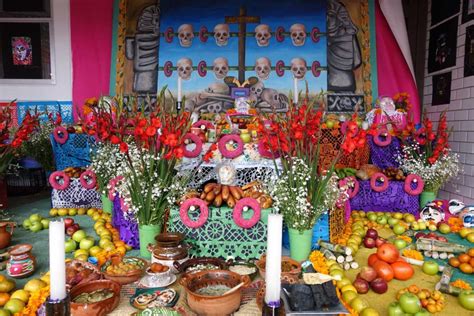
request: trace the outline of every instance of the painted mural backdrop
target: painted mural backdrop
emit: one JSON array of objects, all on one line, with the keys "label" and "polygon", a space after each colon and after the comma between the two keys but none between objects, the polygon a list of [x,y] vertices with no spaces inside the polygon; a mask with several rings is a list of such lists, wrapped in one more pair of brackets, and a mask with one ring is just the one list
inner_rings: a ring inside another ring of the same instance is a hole
[{"label": "painted mural backdrop", "polygon": [[231,75],[241,82],[253,77],[251,88],[251,99],[261,111],[285,111],[290,101],[288,96],[294,92],[294,78],[297,78],[297,90],[304,91],[306,81],[312,96],[323,90],[329,90],[328,102],[329,110],[336,112],[351,111],[355,104],[361,103],[371,95],[370,76],[369,46],[367,1],[316,0],[260,1],[240,0],[226,1],[204,0],[200,1],[178,0],[163,0],[159,2],[151,0],[120,0],[118,10],[116,57],[116,93],[145,95],[154,94],[166,85],[176,99],[178,92],[178,77],[181,78],[182,93],[185,97],[187,109],[202,112],[219,112],[232,106],[233,100],[230,96],[230,83],[223,78]]}]

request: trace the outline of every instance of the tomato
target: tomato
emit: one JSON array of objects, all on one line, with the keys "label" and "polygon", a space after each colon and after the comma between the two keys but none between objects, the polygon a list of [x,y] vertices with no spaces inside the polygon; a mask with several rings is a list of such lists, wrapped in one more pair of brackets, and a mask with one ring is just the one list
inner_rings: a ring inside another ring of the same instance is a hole
[{"label": "tomato", "polygon": [[371,267],[373,267],[373,265],[375,262],[380,260],[377,255],[378,254],[375,253],[371,254],[368,258],[368,265]]},{"label": "tomato", "polygon": [[394,274],[394,278],[398,280],[406,280],[410,279],[413,275],[414,274],[414,270],[412,266],[409,263],[397,261],[397,262],[391,264]]},{"label": "tomato", "polygon": [[388,243],[385,243],[378,248],[377,253],[378,258],[388,263],[392,263],[396,262],[399,257],[399,252],[397,248],[392,244]]},{"label": "tomato", "polygon": [[387,282],[391,281],[394,277],[394,272],[392,267],[387,263],[381,260],[378,261],[373,264],[373,267],[377,273],[378,276],[382,278]]}]

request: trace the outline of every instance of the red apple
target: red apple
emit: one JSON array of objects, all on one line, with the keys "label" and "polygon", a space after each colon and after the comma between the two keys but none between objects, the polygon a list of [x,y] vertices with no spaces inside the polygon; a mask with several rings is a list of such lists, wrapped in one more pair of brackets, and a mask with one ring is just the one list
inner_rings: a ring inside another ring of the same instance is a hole
[{"label": "red apple", "polygon": [[377,272],[371,267],[365,266],[364,268],[363,266],[359,274],[360,278],[363,279],[368,282],[372,282],[373,280],[377,278]]},{"label": "red apple", "polygon": [[363,243],[364,241],[364,246],[367,248],[374,248],[376,245],[375,240],[373,238],[367,237],[365,237]]},{"label": "red apple", "polygon": [[359,278],[353,282],[353,285],[356,289],[359,294],[364,294],[368,292],[369,290],[369,284],[366,280]]},{"label": "red apple", "polygon": [[74,219],[70,218],[65,218],[64,220],[65,228],[67,228],[73,225],[74,223]]},{"label": "red apple", "polygon": [[79,229],[73,226],[69,226],[71,227],[66,228],[66,234],[69,236],[71,236]]},{"label": "red apple", "polygon": [[74,223],[71,227],[73,227],[77,230],[76,231],[80,229],[80,227],[78,223]]},{"label": "red apple", "polygon": [[386,240],[384,238],[380,237],[378,237],[375,241],[376,246],[377,248],[384,244],[385,242],[386,244]]},{"label": "red apple", "polygon": [[439,241],[446,242],[448,241],[446,237],[442,236],[440,236],[437,238]]},{"label": "red apple", "polygon": [[376,293],[381,294],[385,293],[388,289],[388,286],[386,281],[382,278],[377,278],[370,282],[370,286],[372,290]]},{"label": "red apple", "polygon": [[372,229],[368,229],[366,233],[366,237],[373,238],[374,240],[377,239],[378,235],[378,232],[374,229],[370,228]]},{"label": "red apple", "polygon": [[418,232],[417,234],[416,232],[415,238],[417,239],[422,238],[426,238],[426,234],[422,232]]}]

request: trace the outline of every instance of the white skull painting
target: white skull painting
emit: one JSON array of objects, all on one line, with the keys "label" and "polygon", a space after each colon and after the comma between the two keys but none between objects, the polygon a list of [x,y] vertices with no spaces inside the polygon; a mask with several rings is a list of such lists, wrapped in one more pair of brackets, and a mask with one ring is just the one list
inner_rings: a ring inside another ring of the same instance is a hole
[{"label": "white skull painting", "polygon": [[255,64],[255,68],[254,68],[258,78],[262,80],[267,80],[269,77],[271,70],[271,63],[268,57],[261,57],[257,59]]},{"label": "white skull painting", "polygon": [[305,44],[306,36],[307,36],[305,27],[303,24],[297,23],[298,24],[293,24],[290,28],[290,35],[294,46],[302,46]]},{"label": "white skull painting", "polygon": [[295,78],[299,80],[304,79],[305,75],[307,71],[307,65],[305,59],[301,58],[293,58],[291,61],[291,71],[293,74],[294,78]]},{"label": "white skull painting", "polygon": [[228,61],[227,58],[223,57],[219,57],[215,59],[213,63],[213,70],[214,74],[217,79],[223,79],[227,76],[229,69]]},{"label": "white skull painting", "polygon": [[32,56],[31,37],[21,37],[12,37],[12,42],[13,64],[15,65],[32,65]]},{"label": "white skull painting", "polygon": [[227,24],[217,24],[214,28],[214,37],[217,45],[220,46],[227,46],[230,35],[230,32],[229,25]]},{"label": "white skull painting", "polygon": [[178,36],[180,44],[183,47],[190,47],[195,36],[194,33],[193,26],[190,24],[182,24],[178,29]]},{"label": "white skull painting", "polygon": [[181,58],[177,63],[178,76],[182,79],[185,80],[189,80],[191,76],[191,74],[193,70],[192,60],[188,58]]},{"label": "white skull painting", "polygon": [[438,223],[444,220],[445,218],[445,213],[442,207],[438,206],[435,202],[430,202],[425,205],[422,209],[420,213],[420,218],[427,222],[430,221],[434,221],[432,222]]},{"label": "white skull painting", "polygon": [[255,29],[255,36],[257,43],[258,47],[265,47],[269,45],[269,43],[271,36],[271,31],[269,25],[265,24],[259,24]]}]

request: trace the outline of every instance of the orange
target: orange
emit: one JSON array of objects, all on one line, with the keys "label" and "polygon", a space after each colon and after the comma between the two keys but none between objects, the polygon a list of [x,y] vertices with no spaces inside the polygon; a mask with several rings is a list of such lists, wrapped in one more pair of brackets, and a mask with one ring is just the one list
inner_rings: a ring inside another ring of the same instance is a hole
[{"label": "orange", "polygon": [[453,257],[449,259],[449,264],[452,266],[456,268],[459,267],[460,263],[460,260],[459,262],[458,258]]},{"label": "orange", "polygon": [[474,257],[474,248],[470,248],[468,251],[468,255],[472,257]]},{"label": "orange", "polygon": [[474,267],[474,258],[471,258],[469,262],[470,265]]},{"label": "orange", "polygon": [[473,272],[473,268],[470,264],[466,263],[461,263],[459,267],[459,268],[463,273],[468,274],[472,274]]},{"label": "orange", "polygon": [[6,279],[6,277],[4,275],[0,274],[0,282],[4,282]]},{"label": "orange", "polygon": [[7,293],[0,293],[0,306],[4,306],[9,300],[10,299],[10,295]]},{"label": "orange", "polygon": [[459,255],[458,258],[460,262],[461,263],[465,263],[469,262],[471,258],[470,257],[468,254],[462,253],[464,254]]},{"label": "orange", "polygon": [[420,290],[417,285],[413,284],[409,286],[408,289],[410,293],[417,294]]}]

